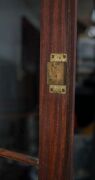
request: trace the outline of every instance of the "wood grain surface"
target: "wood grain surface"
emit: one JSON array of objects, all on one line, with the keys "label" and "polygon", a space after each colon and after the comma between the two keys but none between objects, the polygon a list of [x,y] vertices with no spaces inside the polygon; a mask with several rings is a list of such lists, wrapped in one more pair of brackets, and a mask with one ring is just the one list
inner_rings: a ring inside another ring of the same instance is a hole
[{"label": "wood grain surface", "polygon": [[[41,0],[41,45],[40,68],[40,144],[40,148],[39,157],[40,161],[39,178],[41,180],[69,180],[73,179],[72,171],[73,163],[72,159],[73,139],[73,123],[74,101],[74,93],[75,85],[74,87],[75,75],[75,70],[76,48],[76,7],[77,3],[76,0]],[[66,81],[67,91],[65,95],[53,94],[49,93],[47,82],[47,64],[50,60],[50,53],[66,53],[68,58],[67,63],[67,68]]]},{"label": "wood grain surface", "polygon": [[0,157],[2,157],[10,159],[24,164],[34,166],[38,166],[39,164],[39,160],[30,156],[20,153],[19,153],[12,151],[8,151],[10,150],[0,148]]}]

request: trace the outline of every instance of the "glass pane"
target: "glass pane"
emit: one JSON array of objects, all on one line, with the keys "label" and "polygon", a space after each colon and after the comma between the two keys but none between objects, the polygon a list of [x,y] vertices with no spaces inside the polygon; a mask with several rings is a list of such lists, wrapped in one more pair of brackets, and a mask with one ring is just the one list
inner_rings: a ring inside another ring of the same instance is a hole
[{"label": "glass pane", "polygon": [[78,18],[77,25],[78,23],[78,28],[77,55],[77,63],[76,84],[76,94],[75,109],[75,139],[75,147],[74,145],[75,151],[74,157],[75,169],[75,175],[74,179],[77,180],[86,180],[95,179],[95,127],[95,1],[91,0],[79,0],[78,3]]},{"label": "glass pane", "polygon": [[0,158],[0,179],[7,180],[14,180],[12,179],[17,180],[22,180],[20,179],[27,180],[33,180],[31,179],[35,180],[38,180],[38,174],[37,176],[38,172],[38,169],[35,167],[30,166],[26,166],[22,164],[12,161],[6,159]]},{"label": "glass pane", "polygon": [[[24,0],[0,0],[0,148],[4,148],[10,150],[26,154],[36,157],[38,157],[39,145],[39,86],[39,72],[40,50],[40,40],[39,13],[40,1],[32,0],[34,1]],[[17,165],[13,162],[9,163],[8,167],[10,170],[6,169],[6,174],[12,171],[10,167],[14,169],[20,170],[24,172],[22,169],[28,169],[22,165]],[[0,162],[4,160],[1,159]],[[13,167],[12,163],[14,163]]]}]

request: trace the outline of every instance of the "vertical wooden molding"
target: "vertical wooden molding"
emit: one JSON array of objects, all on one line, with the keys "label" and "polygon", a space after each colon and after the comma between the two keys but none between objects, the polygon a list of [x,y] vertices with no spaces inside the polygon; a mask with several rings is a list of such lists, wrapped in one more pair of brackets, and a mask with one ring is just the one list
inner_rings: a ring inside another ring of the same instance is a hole
[{"label": "vertical wooden molding", "polygon": [[[76,48],[76,12],[77,6],[76,0],[42,0],[41,11],[41,46],[40,69],[40,144],[40,148],[39,157],[40,161],[39,180],[69,180],[73,179],[72,174],[72,159],[73,137],[73,122],[74,100],[74,92],[75,70]],[[50,59],[50,53],[66,53],[68,57],[67,64],[67,90],[66,94],[53,94],[49,93],[47,82],[47,63]]]}]

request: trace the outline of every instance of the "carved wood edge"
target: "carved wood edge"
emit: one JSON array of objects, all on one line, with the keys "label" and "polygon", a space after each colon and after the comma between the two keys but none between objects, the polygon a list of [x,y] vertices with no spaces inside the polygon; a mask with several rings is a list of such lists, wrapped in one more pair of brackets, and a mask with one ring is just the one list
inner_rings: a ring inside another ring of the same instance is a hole
[{"label": "carved wood edge", "polygon": [[31,156],[26,155],[21,153],[16,153],[18,152],[11,151],[1,148],[0,149],[0,157],[8,158],[9,159],[20,162],[24,164],[35,166],[37,166],[38,168],[39,164],[39,160],[38,159]]}]

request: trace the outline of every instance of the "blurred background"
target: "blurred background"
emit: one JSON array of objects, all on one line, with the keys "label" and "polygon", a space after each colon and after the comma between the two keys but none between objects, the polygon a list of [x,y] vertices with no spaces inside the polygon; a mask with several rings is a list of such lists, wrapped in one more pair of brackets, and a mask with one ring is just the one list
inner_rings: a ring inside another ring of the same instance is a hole
[{"label": "blurred background", "polygon": [[78,10],[77,25],[78,29],[77,34],[77,53],[76,74],[76,83],[75,104],[75,139],[74,150],[75,176],[75,180],[94,180],[95,178],[95,154],[94,156],[95,148],[95,1],[93,0],[78,0]]},{"label": "blurred background", "polygon": [[[6,149],[30,155],[34,157],[38,157],[39,145],[39,136],[38,138],[39,130],[39,72],[40,48],[40,0],[0,0],[0,148],[6,148]],[[95,180],[95,154],[94,156],[95,148],[95,0],[78,0],[78,6],[77,25],[78,29],[77,34],[77,47],[76,80],[75,103],[75,119],[74,117],[75,124],[74,131],[75,136],[74,149],[74,180]],[[0,180],[19,180],[23,177],[23,180],[38,180],[38,169],[29,166],[24,164],[12,161],[8,159],[0,158]]]},{"label": "blurred background", "polygon": [[[4,148],[13,151],[26,154],[34,157],[38,157],[38,153],[39,137],[38,138],[39,130],[39,119],[38,115],[39,111],[39,68],[40,46],[40,22],[39,18],[40,8],[40,1],[36,0],[0,0],[0,148]],[[21,179],[26,180],[34,179],[33,180],[37,179],[37,168],[31,167],[27,165],[10,160],[2,158],[0,158],[0,180],[17,180]]]}]

